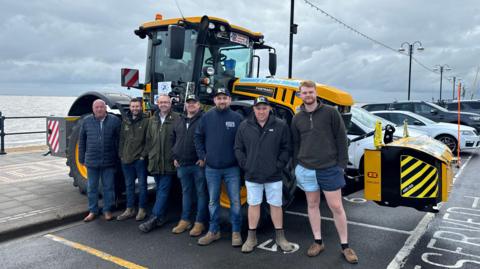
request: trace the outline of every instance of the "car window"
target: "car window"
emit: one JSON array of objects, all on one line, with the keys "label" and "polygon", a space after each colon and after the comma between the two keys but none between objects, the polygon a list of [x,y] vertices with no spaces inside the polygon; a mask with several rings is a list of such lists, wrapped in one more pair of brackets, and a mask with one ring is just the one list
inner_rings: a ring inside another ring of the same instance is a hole
[{"label": "car window", "polygon": [[448,112],[448,110],[443,107],[440,106],[436,104],[429,102],[424,103],[428,106],[429,106],[440,111]]},{"label": "car window", "polygon": [[426,114],[430,113],[433,108],[433,107],[430,106],[426,104],[422,103],[417,103],[414,105],[415,109],[414,113]]},{"label": "car window", "polygon": [[392,123],[369,112],[364,109],[356,107],[352,107],[351,111],[352,113],[352,118],[353,118],[361,125],[365,127],[370,129],[374,129],[377,121],[381,121],[383,127],[388,124],[392,124]]},{"label": "car window", "polygon": [[458,107],[458,104],[456,103],[448,103],[446,106],[447,109],[449,110],[456,111]]},{"label": "car window", "polygon": [[358,126],[358,125],[353,122],[352,121],[349,129],[348,132],[349,135],[362,135],[366,133]]},{"label": "car window", "polygon": [[476,109],[480,109],[480,102],[468,102],[468,104],[471,108]]},{"label": "car window", "polygon": [[390,113],[382,112],[378,113],[375,113],[373,114],[389,121],[390,121],[394,122],[391,120]]},{"label": "car window", "polygon": [[394,103],[393,106],[395,110],[400,110],[413,111],[413,104],[411,103]]},{"label": "car window", "polygon": [[373,111],[384,110],[388,109],[388,104],[368,104],[370,105],[366,105],[361,108],[363,108],[369,111]]},{"label": "car window", "polygon": [[[395,113],[390,113],[389,115],[389,119],[387,119],[397,125],[403,125],[403,121],[399,116],[399,114]],[[383,115],[382,116],[383,118]]]},{"label": "car window", "polygon": [[414,122],[417,121],[421,123],[420,125],[425,125],[420,121],[411,116],[401,113],[397,113],[395,114],[399,117],[398,118],[397,120],[401,122],[401,125],[403,125],[404,120],[407,120],[407,125],[414,125]]}]

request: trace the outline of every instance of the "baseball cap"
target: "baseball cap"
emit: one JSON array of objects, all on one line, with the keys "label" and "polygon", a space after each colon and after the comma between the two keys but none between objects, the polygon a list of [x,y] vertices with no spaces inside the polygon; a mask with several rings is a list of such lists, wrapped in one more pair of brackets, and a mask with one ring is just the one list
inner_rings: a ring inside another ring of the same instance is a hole
[{"label": "baseball cap", "polygon": [[194,101],[198,101],[198,97],[197,99],[196,95],[190,94],[192,95],[188,95],[186,99],[186,102],[193,100]]},{"label": "baseball cap", "polygon": [[270,102],[268,100],[265,96],[258,96],[254,101],[254,106],[261,104],[271,105],[270,104]]},{"label": "baseball cap", "polygon": [[223,94],[227,96],[230,96],[230,94],[227,89],[223,88],[218,88],[214,95],[215,96],[220,95],[218,94]]}]

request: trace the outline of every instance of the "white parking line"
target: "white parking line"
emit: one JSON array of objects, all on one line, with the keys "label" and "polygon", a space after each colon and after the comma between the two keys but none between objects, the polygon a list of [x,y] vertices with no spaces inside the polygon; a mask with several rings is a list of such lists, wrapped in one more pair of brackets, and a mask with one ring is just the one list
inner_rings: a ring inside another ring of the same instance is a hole
[{"label": "white parking line", "polygon": [[[381,230],[398,233],[403,234],[410,235],[413,233],[410,231],[408,231],[397,229],[386,227],[369,224],[351,221],[347,221],[348,224],[353,225],[371,228]],[[300,216],[307,217],[308,219],[308,214],[299,212],[287,211],[284,212],[287,214]],[[326,220],[333,221],[335,220],[333,218],[325,217],[321,217],[322,220]]]},{"label": "white parking line", "polygon": [[[393,259],[388,266],[387,269],[398,269],[402,267],[413,249],[421,237],[426,231],[431,221],[435,218],[435,214],[431,213],[427,213],[422,219],[405,242],[404,246],[400,250]],[[461,174],[468,163],[471,159],[473,155],[470,155],[466,162],[463,164],[453,179],[454,183]],[[440,208],[444,204],[439,204],[438,208]]]}]

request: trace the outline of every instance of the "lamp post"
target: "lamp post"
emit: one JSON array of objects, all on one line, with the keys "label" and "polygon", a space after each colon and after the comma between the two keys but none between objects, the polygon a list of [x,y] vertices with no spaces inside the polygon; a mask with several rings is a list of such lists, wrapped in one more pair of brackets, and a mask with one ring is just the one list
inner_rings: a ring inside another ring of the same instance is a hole
[{"label": "lamp post", "polygon": [[297,34],[297,29],[298,25],[294,23],[294,0],[291,0],[290,19],[290,27],[289,46],[289,57],[288,74],[288,78],[292,78],[293,50],[293,35],[296,34]]},{"label": "lamp post", "polygon": [[408,51],[409,59],[409,67],[408,86],[408,100],[410,100],[411,79],[411,72],[412,58],[413,50],[416,44],[418,46],[417,50],[419,51],[423,51],[424,49],[421,42],[420,41],[416,41],[412,43],[410,43],[406,42],[402,43],[398,51],[403,52],[405,52],[407,47]]},{"label": "lamp post", "polygon": [[442,89],[443,73],[444,71],[448,71],[453,70],[446,64],[442,65],[437,65],[434,69],[435,71],[439,71],[440,73],[440,87],[439,102],[443,101],[442,100]]},{"label": "lamp post", "polygon": [[459,82],[463,80],[463,79],[459,77],[454,76],[452,77],[448,80],[453,82],[452,93],[452,100],[455,100],[455,90],[456,82]]}]

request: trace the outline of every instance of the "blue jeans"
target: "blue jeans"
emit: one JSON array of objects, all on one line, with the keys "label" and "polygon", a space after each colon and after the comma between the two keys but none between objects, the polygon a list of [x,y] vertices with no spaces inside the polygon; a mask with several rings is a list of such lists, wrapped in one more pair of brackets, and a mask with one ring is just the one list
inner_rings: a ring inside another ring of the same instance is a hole
[{"label": "blue jeans", "polygon": [[182,189],[182,214],[181,219],[187,221],[191,221],[192,211],[193,199],[197,198],[197,209],[196,222],[204,223],[205,225],[208,220],[208,194],[206,186],[205,175],[205,170],[197,165],[192,165],[190,166],[182,166],[177,169],[177,175],[180,180]]},{"label": "blue jeans", "polygon": [[147,173],[146,164],[144,160],[137,160],[129,164],[122,163],[122,168],[125,179],[126,192],[127,204],[127,208],[131,208],[135,207],[135,182],[138,177],[139,195],[139,208],[146,208],[147,204],[148,195],[147,188]]},{"label": "blue jeans", "polygon": [[207,166],[205,170],[207,185],[210,197],[209,205],[210,219],[209,232],[219,232],[219,219],[220,201],[219,201],[221,189],[222,177],[224,181],[230,201],[230,219],[232,226],[232,232],[240,232],[242,219],[240,200],[240,169],[236,166],[224,169],[215,169]]},{"label": "blue jeans", "polygon": [[152,214],[156,217],[161,219],[165,218],[169,193],[170,191],[172,179],[172,175],[154,175],[154,177],[156,184],[156,200],[154,206],[152,210]]},{"label": "blue jeans", "polygon": [[88,199],[88,203],[89,211],[97,215],[99,214],[98,201],[98,187],[100,179],[101,179],[103,190],[103,199],[104,203],[103,212],[111,212],[113,203],[115,199],[114,182],[115,167],[103,167],[97,168],[87,167],[88,181],[87,193]]}]

